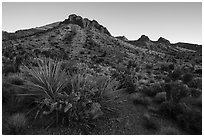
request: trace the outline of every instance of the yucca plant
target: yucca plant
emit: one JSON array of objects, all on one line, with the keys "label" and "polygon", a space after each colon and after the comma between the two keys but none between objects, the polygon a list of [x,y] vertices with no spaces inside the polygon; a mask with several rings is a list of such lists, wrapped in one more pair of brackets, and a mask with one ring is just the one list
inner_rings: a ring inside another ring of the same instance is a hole
[{"label": "yucca plant", "polygon": [[117,102],[117,99],[121,97],[123,92],[126,90],[119,88],[120,86],[120,82],[115,79],[114,79],[107,77],[101,76],[96,79],[96,85],[97,89],[94,95],[93,101],[94,100],[100,103],[102,107],[103,110],[113,111],[114,108],[112,107],[111,106],[112,103]]},{"label": "yucca plant", "polygon": [[93,121],[102,115],[103,113],[101,109],[106,105],[103,104],[108,104],[107,102],[114,100],[117,94],[120,90],[118,88],[120,83],[113,79],[104,77],[98,77],[90,75],[86,71],[82,72],[81,71],[73,74],[70,74],[61,67],[62,61],[54,61],[50,59],[37,60],[37,67],[29,66],[24,66],[22,69],[26,76],[25,81],[23,87],[28,89],[29,93],[22,94],[24,95],[29,95],[37,97],[38,109],[35,118],[40,114],[46,115],[53,116],[56,123],[60,122],[65,125],[73,126],[81,129],[82,130],[86,131],[92,127],[94,127]]},{"label": "yucca plant", "polygon": [[[61,70],[61,66],[62,62],[60,61],[54,61],[50,59],[41,59],[37,60],[38,67],[34,67],[30,65],[29,66],[25,66],[25,64],[22,68],[22,72],[24,72],[27,76],[24,83],[23,88],[27,88],[29,92],[20,95],[35,96],[37,97],[37,103],[39,104],[40,108],[46,107],[48,107],[49,111],[44,111],[43,114],[49,114],[56,110],[56,115],[58,115],[58,107],[59,107],[60,99],[62,96],[66,97],[66,94],[62,92],[65,89],[67,82],[68,77],[66,72],[63,70]],[[37,111],[36,118],[41,110],[42,111],[41,109],[40,109]],[[58,116],[57,117],[57,123],[58,121]]]},{"label": "yucca plant", "polygon": [[118,89],[120,85],[120,83],[115,79],[110,78],[101,76],[101,77],[98,78],[97,81],[98,90],[96,94],[97,97],[100,98],[108,100],[111,100],[117,97],[117,95],[121,95],[118,93],[122,93],[120,92],[124,90],[122,89]]}]

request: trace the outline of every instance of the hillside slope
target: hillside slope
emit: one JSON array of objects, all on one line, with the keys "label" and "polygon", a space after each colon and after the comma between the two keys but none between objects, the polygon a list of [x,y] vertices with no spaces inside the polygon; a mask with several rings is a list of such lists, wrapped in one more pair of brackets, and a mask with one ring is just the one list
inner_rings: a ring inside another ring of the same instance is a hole
[{"label": "hillside slope", "polygon": [[[63,21],[25,30],[19,30],[14,33],[2,32],[2,67],[4,77],[16,80],[17,74],[21,72],[22,65],[30,64],[37,67],[36,59],[43,57],[50,58],[63,61],[62,65],[71,72],[77,70],[82,70],[87,73],[97,77],[102,75],[117,80],[120,84],[119,89],[125,89],[125,94],[118,100],[112,100],[115,104],[111,106],[119,111],[119,117],[112,115],[106,119],[98,122],[100,130],[100,132],[94,130],[93,134],[160,134],[160,129],[163,125],[168,126],[174,126],[179,129],[179,134],[186,134],[191,127],[194,133],[200,134],[201,130],[200,121],[201,113],[200,100],[202,103],[202,50],[202,46],[193,44],[183,43],[172,44],[167,39],[160,37],[157,41],[153,41],[143,34],[138,40],[131,41],[123,36],[113,37],[108,29],[95,21],[73,14]],[[186,131],[181,130],[172,120],[150,112],[161,108],[173,114],[172,118],[175,114],[174,120],[184,123]],[[142,117],[146,117],[148,123],[149,114],[145,115],[147,113],[151,113],[151,115],[156,122],[160,121],[159,127],[144,127]],[[53,133],[50,131],[42,130],[42,133],[38,133],[39,127],[35,129],[30,128],[32,134],[73,134],[65,128],[65,133],[59,133],[60,131]],[[5,95],[8,88],[4,80],[5,87],[3,91]],[[191,102],[195,101],[188,101],[189,98],[196,101],[196,105]],[[196,116],[190,118],[191,114]],[[4,106],[5,111],[8,108]],[[123,119],[127,116],[128,119]],[[141,101],[139,104],[137,100]],[[115,118],[110,119],[111,116]],[[116,123],[109,123],[113,121]],[[172,95],[170,96],[170,90]],[[109,129],[106,127],[112,127]]]}]

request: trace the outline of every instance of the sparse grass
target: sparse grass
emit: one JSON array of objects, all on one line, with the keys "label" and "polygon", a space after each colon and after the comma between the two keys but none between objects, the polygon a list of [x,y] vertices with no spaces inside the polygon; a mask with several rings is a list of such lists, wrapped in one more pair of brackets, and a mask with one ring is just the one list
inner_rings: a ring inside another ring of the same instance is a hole
[{"label": "sparse grass", "polygon": [[158,123],[157,123],[149,113],[145,113],[142,118],[143,118],[143,124],[147,129],[152,130],[157,130],[159,127]]},{"label": "sparse grass", "polygon": [[181,79],[182,71],[178,68],[176,69],[171,73],[170,73],[169,77],[174,81]]},{"label": "sparse grass", "polygon": [[180,131],[173,127],[162,127],[159,132],[158,134],[161,135],[181,135]]},{"label": "sparse grass", "polygon": [[147,105],[151,104],[151,100],[152,101],[150,97],[145,96],[141,93],[132,93],[134,94],[130,94],[130,98],[133,102],[135,105],[141,104],[142,105]]},{"label": "sparse grass", "polygon": [[18,114],[14,114],[8,118],[8,133],[12,135],[20,134],[24,134],[26,130],[27,126],[27,120],[24,114],[20,113],[16,113]]},{"label": "sparse grass", "polygon": [[191,73],[187,73],[183,75],[182,80],[185,84],[186,84],[192,81],[193,79],[193,75]]},{"label": "sparse grass", "polygon": [[153,100],[154,101],[158,103],[161,103],[166,100],[166,92],[161,92],[157,93]]},{"label": "sparse grass", "polygon": [[15,74],[10,74],[7,76],[7,80],[10,84],[17,85],[23,85],[24,81],[21,73],[13,73]]}]

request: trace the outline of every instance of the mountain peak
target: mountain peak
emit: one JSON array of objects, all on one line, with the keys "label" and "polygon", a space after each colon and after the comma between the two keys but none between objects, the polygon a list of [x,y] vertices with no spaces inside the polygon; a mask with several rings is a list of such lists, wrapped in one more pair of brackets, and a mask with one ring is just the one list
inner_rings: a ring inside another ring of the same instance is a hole
[{"label": "mountain peak", "polygon": [[116,38],[117,38],[124,41],[128,41],[128,39],[124,36],[116,36]]},{"label": "mountain peak", "polygon": [[143,35],[137,40],[142,42],[146,41],[150,41],[149,37],[145,35]]},{"label": "mountain peak", "polygon": [[161,37],[156,41],[160,43],[170,44],[170,41],[162,37]]},{"label": "mountain peak", "polygon": [[70,14],[72,15],[69,15],[68,19],[66,19],[61,23],[64,24],[70,24],[68,23],[76,24],[83,28],[95,28],[99,30],[99,31],[104,33],[110,36],[112,35],[110,33],[107,29],[107,28],[99,24],[96,20],[92,20],[92,21],[87,18],[82,18],[82,17],[75,14]]}]

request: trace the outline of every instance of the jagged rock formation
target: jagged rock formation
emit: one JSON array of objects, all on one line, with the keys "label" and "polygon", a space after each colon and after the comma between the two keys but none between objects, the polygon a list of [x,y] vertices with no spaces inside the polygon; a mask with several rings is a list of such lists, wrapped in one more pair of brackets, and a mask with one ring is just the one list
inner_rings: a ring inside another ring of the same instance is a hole
[{"label": "jagged rock formation", "polygon": [[97,29],[101,32],[106,34],[110,36],[111,35],[109,31],[104,27],[97,22],[96,20],[92,20],[92,21],[86,18],[83,19],[81,16],[77,16],[76,14],[72,14],[67,18],[69,19],[65,19],[62,23],[61,21],[61,24],[70,24],[68,23],[76,24],[83,28],[93,28],[93,27]]},{"label": "jagged rock formation", "polygon": [[157,42],[159,43],[163,43],[167,45],[170,45],[170,41],[164,38],[160,37]]},{"label": "jagged rock formation", "polygon": [[38,56],[45,56],[54,58],[73,59],[79,60],[85,62],[89,64],[93,64],[97,63],[114,67],[125,63],[131,60],[143,60],[142,63],[149,62],[154,62],[170,60],[177,60],[183,62],[179,60],[187,60],[192,59],[197,60],[198,63],[202,64],[201,55],[201,45],[197,45],[192,48],[192,44],[185,43],[171,44],[167,39],[160,37],[157,41],[153,41],[148,38],[148,36],[143,35],[137,40],[129,41],[125,36],[113,37],[107,29],[94,20],[90,20],[86,18],[72,14],[68,18],[61,22],[58,22],[39,27],[23,30],[16,31],[15,33],[2,32],[3,39],[2,46],[2,53],[4,57],[13,60],[16,55],[21,56],[21,58],[32,58]]},{"label": "jagged rock formation", "polygon": [[150,40],[148,36],[143,35],[136,41],[143,42],[149,42]]},{"label": "jagged rock formation", "polygon": [[116,36],[115,38],[119,39],[123,41],[128,41],[128,39],[124,36]]}]

